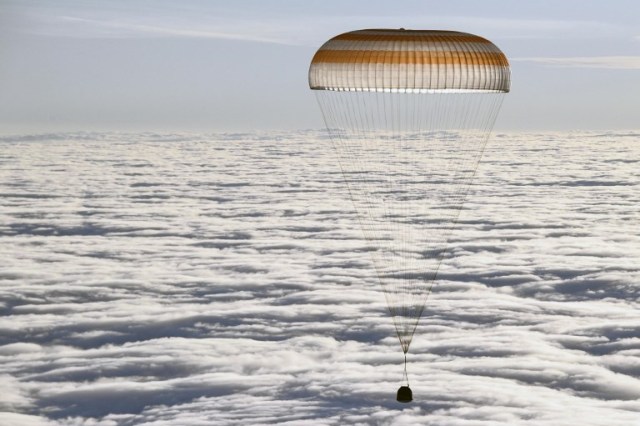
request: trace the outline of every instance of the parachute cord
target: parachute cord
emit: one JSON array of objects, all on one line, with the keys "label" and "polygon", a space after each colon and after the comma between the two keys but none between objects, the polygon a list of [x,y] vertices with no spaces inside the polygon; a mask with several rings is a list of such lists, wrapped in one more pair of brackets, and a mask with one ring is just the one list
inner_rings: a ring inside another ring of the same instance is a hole
[{"label": "parachute cord", "polygon": [[407,354],[405,351],[404,356],[404,368],[403,381],[406,382],[406,385],[409,386],[409,382],[407,370]]}]

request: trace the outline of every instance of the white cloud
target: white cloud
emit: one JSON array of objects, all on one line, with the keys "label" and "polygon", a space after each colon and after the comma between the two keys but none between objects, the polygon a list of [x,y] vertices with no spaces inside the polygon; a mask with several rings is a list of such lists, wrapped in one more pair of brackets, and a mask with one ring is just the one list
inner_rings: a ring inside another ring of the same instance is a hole
[{"label": "white cloud", "polygon": [[623,35],[627,33],[619,27],[599,22],[500,18],[488,18],[457,16],[434,16],[417,18],[413,15],[367,16],[326,16],[310,18],[306,15],[276,18],[272,17],[218,17],[207,14],[183,16],[164,16],[155,13],[145,19],[126,15],[113,16],[109,13],[105,16],[90,17],[75,15],[53,16],[42,16],[38,18],[43,24],[38,30],[45,34],[69,37],[112,38],[135,37],[174,37],[237,40],[293,45],[306,45],[317,46],[329,37],[344,31],[362,28],[402,26],[415,29],[437,28],[473,31],[483,34],[491,28],[491,36],[503,39],[548,39],[559,37],[591,38],[594,34]]},{"label": "white cloud", "polygon": [[44,417],[18,413],[12,412],[0,412],[0,423],[4,426],[53,426],[59,423],[49,420]]},{"label": "white cloud", "polygon": [[401,407],[393,398],[401,379],[403,358],[360,232],[328,140],[313,132],[217,135],[181,134],[59,134],[0,138],[0,259],[0,407],[16,413],[0,413],[1,424],[83,425],[265,424],[289,421],[296,424],[503,424],[629,426],[640,416],[640,314],[636,305],[640,275],[640,237],[631,230],[637,208],[637,133],[499,134],[489,145],[450,251],[409,353],[409,371],[415,402]]},{"label": "white cloud", "polygon": [[143,12],[134,8],[120,7],[103,7],[67,8],[54,5],[49,5],[23,11],[24,19],[29,25],[14,26],[13,31],[35,34],[50,37],[105,39],[132,38],[181,38],[234,40],[291,45],[298,45],[308,41],[309,23],[306,18],[292,19],[277,17],[248,17],[243,14],[230,14],[220,13],[213,8],[195,9],[167,6],[147,9]]},{"label": "white cloud", "polygon": [[621,69],[640,69],[640,56],[596,56],[592,57],[536,57],[512,58],[511,61],[532,62],[556,67],[579,68]]},{"label": "white cloud", "polygon": [[248,26],[246,22],[235,22],[231,20],[212,20],[206,23],[181,23],[170,20],[152,20],[148,24],[143,21],[132,21],[126,18],[115,20],[108,20],[90,19],[71,16],[60,16],[59,20],[62,25],[56,30],[57,34],[72,37],[98,37],[115,38],[138,37],[170,37],[216,39],[235,40],[282,44],[295,44],[292,38],[284,36],[275,24],[269,25],[258,22],[252,22]]},{"label": "white cloud", "polygon": [[351,7],[339,10],[318,12],[311,10],[278,10],[275,14],[272,8],[259,5],[231,5],[223,7],[219,5],[191,5],[187,3],[177,6],[169,3],[148,7],[138,4],[96,4],[73,7],[62,3],[58,5],[41,5],[23,10],[29,25],[16,26],[14,30],[31,32],[43,35],[79,38],[119,38],[170,37],[239,40],[292,45],[305,45],[317,47],[329,37],[348,30],[377,27],[384,28],[402,27],[420,29],[434,28],[470,31],[501,39],[515,39],[588,38],[608,36],[627,37],[634,28],[593,20],[529,19],[514,16],[504,17],[461,15],[458,10],[448,14],[443,10],[438,14],[416,14],[406,7],[392,7],[380,9],[375,13],[365,13]]}]

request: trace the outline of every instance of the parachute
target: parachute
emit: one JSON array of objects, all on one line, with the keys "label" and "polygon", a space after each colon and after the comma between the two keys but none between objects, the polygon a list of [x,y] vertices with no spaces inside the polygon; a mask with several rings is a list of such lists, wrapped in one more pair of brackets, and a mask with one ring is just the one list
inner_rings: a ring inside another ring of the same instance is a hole
[{"label": "parachute", "polygon": [[505,94],[510,90],[510,68],[506,56],[490,41],[472,34],[450,31],[370,29],[344,33],[329,40],[314,54],[309,71],[309,85],[315,92],[365,238],[373,248],[372,258],[405,359],[404,385],[398,392],[398,401],[407,402],[412,399],[406,371],[406,356],[464,201]]}]

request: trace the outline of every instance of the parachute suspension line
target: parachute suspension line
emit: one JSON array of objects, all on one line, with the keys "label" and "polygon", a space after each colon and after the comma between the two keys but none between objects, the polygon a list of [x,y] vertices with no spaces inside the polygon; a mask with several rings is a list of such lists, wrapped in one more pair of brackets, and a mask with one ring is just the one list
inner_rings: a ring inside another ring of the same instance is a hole
[{"label": "parachute suspension line", "polygon": [[338,158],[340,169],[358,218],[380,283],[403,351],[408,350],[446,251],[446,245],[462,209],[462,204],[478,165],[503,94],[483,93],[416,93],[315,91]]},{"label": "parachute suspension line", "polygon": [[[366,240],[370,243],[378,239],[374,230],[365,224],[374,220],[372,213],[375,207],[370,198],[362,197],[362,192],[359,196],[355,195],[366,187],[366,162],[350,161],[351,159],[358,158],[359,154],[356,149],[359,143],[365,144],[367,140],[364,134],[364,127],[356,124],[354,113],[354,108],[349,105],[350,97],[346,96],[354,93],[316,91],[316,99],[319,103],[330,138],[334,148],[334,153],[343,158],[338,163],[343,179],[347,184],[347,190],[352,203],[356,208],[356,216]],[[382,282],[382,273],[378,262],[373,259],[374,268],[379,282]],[[360,134],[357,140],[349,142],[354,136],[352,131],[360,129]],[[349,171],[346,166],[353,167]],[[373,252],[367,249],[373,257]]]},{"label": "parachute suspension line", "polygon": [[406,386],[409,386],[409,382],[407,368],[407,351],[405,351],[404,354],[404,365],[403,380],[402,378],[403,383],[406,383]]},{"label": "parachute suspension line", "polygon": [[[445,248],[441,254],[443,258],[449,246],[451,234],[457,222],[462,211],[463,203],[467,196],[472,180],[475,175],[486,146],[491,130],[494,124],[503,99],[504,94],[493,94],[487,98],[483,97],[480,104],[475,111],[488,111],[487,116],[489,120],[481,120],[477,123],[480,114],[477,112],[471,121],[476,125],[481,124],[480,130],[476,130],[477,135],[470,135],[465,138],[470,142],[474,143],[479,146],[475,150],[475,155],[465,164],[456,170],[456,176],[457,178],[461,169],[467,169],[468,176],[463,182],[451,196],[454,200],[458,200],[459,207],[456,210],[455,215],[450,222],[446,233],[448,237],[446,239]],[[463,128],[468,128],[467,119],[463,124]],[[489,105],[482,105],[489,102]]]},{"label": "parachute suspension line", "polygon": [[[465,114],[465,117],[461,124],[461,129],[467,129],[463,137],[470,145],[474,143],[477,145],[475,149],[475,155],[468,157],[466,162],[460,164],[452,171],[456,179],[463,181],[453,193],[449,195],[449,199],[452,200],[452,204],[459,204],[447,226],[443,231],[445,243],[443,245],[443,249],[437,251],[437,264],[433,274],[433,278],[426,293],[423,305],[419,315],[421,315],[438,273],[439,267],[448,250],[451,234],[457,222],[462,210],[463,204],[474,176],[476,172],[483,154],[492,128],[503,100],[504,94],[500,93],[477,97],[480,101],[478,106],[474,108],[475,114]],[[468,175],[464,178],[460,178],[460,172],[467,170]],[[491,100],[489,107],[484,105],[487,98]],[[489,111],[485,114],[488,119],[484,121],[482,111]],[[477,130],[472,135],[474,127]],[[460,96],[461,101],[465,96]],[[481,125],[478,131],[478,125]]]},{"label": "parachute suspension line", "polygon": [[398,389],[397,400],[404,403],[412,401],[407,371],[407,355],[412,339],[452,240],[454,227],[461,217],[464,202],[469,192],[504,95],[510,88],[510,70],[507,58],[493,43],[481,37],[453,31],[376,30],[369,29],[342,34],[330,39],[316,52],[309,68],[309,87],[315,90],[343,177],[366,243],[364,249],[369,252],[404,355],[404,385]]}]

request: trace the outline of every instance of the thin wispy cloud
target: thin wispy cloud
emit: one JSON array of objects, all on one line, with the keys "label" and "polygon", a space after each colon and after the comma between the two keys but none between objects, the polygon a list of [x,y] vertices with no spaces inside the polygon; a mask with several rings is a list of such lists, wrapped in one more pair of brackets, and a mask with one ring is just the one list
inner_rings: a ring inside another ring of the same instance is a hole
[{"label": "thin wispy cloud", "polygon": [[636,69],[640,69],[640,56],[595,56],[593,57],[546,57],[512,58],[511,61],[530,62],[556,67],[575,68],[588,68],[611,69],[625,70]]},{"label": "thin wispy cloud", "polygon": [[240,14],[230,16],[217,13],[214,8],[203,10],[192,10],[188,8],[130,9],[102,6],[75,8],[50,5],[46,7],[21,10],[21,25],[13,25],[11,30],[16,32],[48,37],[100,39],[135,38],[180,38],[234,40],[293,45],[301,44],[296,34],[304,30],[304,23],[295,20],[276,17],[253,17]]},{"label": "thin wispy cloud", "polygon": [[283,44],[292,44],[290,39],[277,35],[277,31],[270,30],[263,25],[254,24],[249,26],[227,22],[223,24],[219,23],[211,23],[214,25],[194,25],[165,22],[159,22],[155,24],[146,24],[142,22],[133,22],[91,19],[69,16],[61,16],[60,21],[76,26],[83,27],[84,31],[79,33],[69,32],[65,30],[59,34],[74,37],[82,36],[107,37],[171,37],[217,39],[236,40]]},{"label": "thin wispy cloud", "polygon": [[[327,28],[333,28],[337,31],[348,28],[392,27],[396,25],[414,28],[468,29],[472,31],[479,31],[490,28],[493,33],[504,38],[548,38],[561,32],[565,37],[591,37],[595,34],[622,34],[620,27],[600,22],[552,20],[442,16],[420,17],[403,15],[395,16],[369,16],[329,16],[276,18],[270,17],[260,18],[244,17],[220,19],[213,17],[185,17],[179,20],[172,17],[157,16],[150,19],[133,20],[121,17],[114,19],[91,19],[73,16],[60,16],[58,21],[62,24],[56,31],[71,37],[83,35],[122,37],[148,37],[152,36],[231,39],[284,44],[307,44],[317,37],[326,37]],[[82,27],[80,32],[69,31],[69,23]]]},{"label": "thin wispy cloud", "polygon": [[102,4],[98,6],[76,8],[51,6],[28,12],[32,25],[22,30],[43,35],[78,38],[117,38],[170,37],[238,40],[291,45],[314,45],[325,40],[328,35],[349,29],[382,27],[431,28],[474,31],[482,34],[489,30],[492,36],[501,38],[546,39],[560,35],[564,38],[587,38],[607,36],[629,36],[630,28],[612,23],[584,20],[536,19],[525,19],[518,17],[502,17],[435,14],[425,15],[407,14],[406,10],[400,10],[396,13],[378,14],[366,13],[362,14],[344,13],[301,14],[283,13],[276,15],[247,10],[243,7],[232,7],[224,11],[224,19],[214,6],[204,11],[187,8],[151,9],[147,8],[129,9]]},{"label": "thin wispy cloud", "polygon": [[[493,33],[503,38],[548,38],[555,37],[560,34],[565,38],[589,38],[606,36],[622,36],[630,30],[626,27],[605,22],[582,20],[554,19],[530,19],[510,17],[501,18],[495,17],[460,16],[440,16],[434,18],[438,21],[456,24],[463,28],[489,30]],[[412,21],[418,19],[411,16]]]}]

